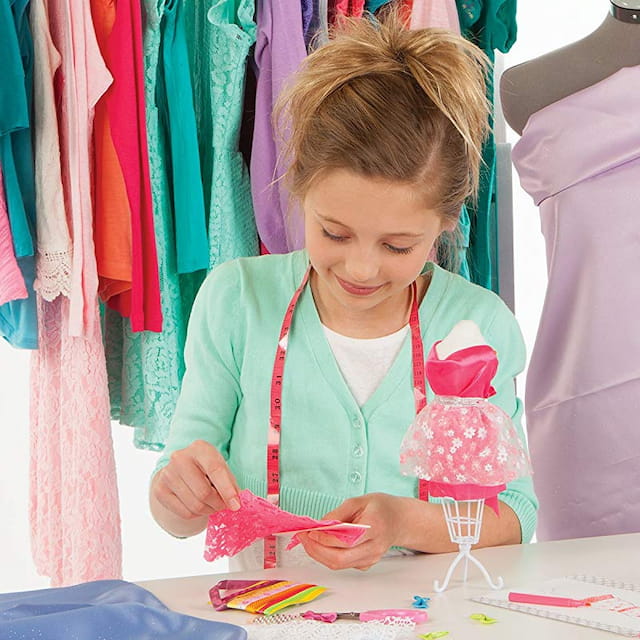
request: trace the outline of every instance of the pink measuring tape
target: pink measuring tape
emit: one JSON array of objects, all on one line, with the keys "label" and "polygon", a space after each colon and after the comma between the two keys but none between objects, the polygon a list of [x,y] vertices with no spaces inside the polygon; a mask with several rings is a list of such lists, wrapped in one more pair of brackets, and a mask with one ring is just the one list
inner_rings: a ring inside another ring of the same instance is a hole
[{"label": "pink measuring tape", "polygon": [[[267,449],[267,500],[278,507],[280,494],[280,472],[279,465],[280,437],[282,414],[282,388],[289,334],[292,324],[294,312],[300,297],[309,280],[311,269],[309,265],[300,284],[294,293],[284,315],[275,357],[271,382],[270,403],[270,412]],[[414,393],[417,415],[426,405],[426,388],[424,364],[424,351],[420,328],[416,283],[412,282],[412,303],[409,321],[411,336]],[[269,536],[264,539],[264,569],[275,568],[277,564],[276,536]],[[425,501],[428,497],[427,483],[419,479],[419,498]]]}]

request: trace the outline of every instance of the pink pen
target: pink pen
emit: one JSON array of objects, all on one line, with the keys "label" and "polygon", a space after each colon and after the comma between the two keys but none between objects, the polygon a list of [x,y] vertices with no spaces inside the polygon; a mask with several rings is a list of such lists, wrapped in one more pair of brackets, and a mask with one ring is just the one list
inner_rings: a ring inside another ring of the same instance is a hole
[{"label": "pink pen", "polygon": [[510,592],[508,595],[508,601],[515,602],[548,606],[569,607],[576,607],[589,606],[594,602],[614,598],[611,594],[580,599],[545,595]]},{"label": "pink pen", "polygon": [[396,618],[408,619],[417,624],[420,624],[427,621],[428,617],[427,612],[423,610],[409,609],[382,609],[380,610],[371,610],[360,612],[331,612],[321,613],[309,611],[300,614],[302,618],[317,620],[325,622],[333,622],[339,619],[352,619],[359,620],[363,622],[372,621],[383,621]]}]

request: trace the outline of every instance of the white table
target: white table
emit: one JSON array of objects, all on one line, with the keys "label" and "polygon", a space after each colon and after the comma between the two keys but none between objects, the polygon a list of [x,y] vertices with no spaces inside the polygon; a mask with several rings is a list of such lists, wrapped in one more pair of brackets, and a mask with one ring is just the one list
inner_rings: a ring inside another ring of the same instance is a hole
[{"label": "white table", "polygon": [[[152,592],[172,610],[198,617],[243,625],[248,624],[254,616],[241,611],[216,612],[208,603],[208,589],[218,581],[227,578],[280,578],[319,584],[328,587],[327,592],[305,607],[318,611],[345,611],[387,608],[410,608],[414,595],[431,596],[430,621],[416,629],[417,633],[440,630],[450,631],[447,640],[472,640],[476,638],[491,640],[545,640],[559,638],[563,640],[591,640],[621,637],[609,633],[476,603],[469,600],[471,596],[488,594],[489,590],[480,574],[473,565],[469,564],[469,582],[461,584],[462,570],[458,567],[447,590],[440,595],[433,592],[433,578],[442,580],[453,554],[386,558],[366,572],[351,570],[334,572],[322,567],[301,567],[244,573],[220,574],[142,582],[138,584]],[[485,564],[493,578],[503,576],[506,588],[515,588],[547,579],[576,574],[603,576],[640,584],[640,533],[633,534],[500,547],[478,550],[473,553]],[[483,626],[468,617],[479,611],[499,620],[497,624]],[[303,607],[292,607],[289,611],[302,611]]]}]

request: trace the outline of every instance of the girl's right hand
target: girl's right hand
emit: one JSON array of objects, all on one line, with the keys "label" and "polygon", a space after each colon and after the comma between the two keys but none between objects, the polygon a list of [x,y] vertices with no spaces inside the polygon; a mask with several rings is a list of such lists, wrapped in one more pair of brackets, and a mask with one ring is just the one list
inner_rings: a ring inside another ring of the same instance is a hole
[{"label": "girl's right hand", "polygon": [[224,458],[214,446],[204,440],[196,440],[186,448],[176,451],[171,455],[169,463],[155,475],[151,488],[152,497],[168,511],[185,520],[193,520],[227,508],[237,511],[240,507],[239,487]]}]

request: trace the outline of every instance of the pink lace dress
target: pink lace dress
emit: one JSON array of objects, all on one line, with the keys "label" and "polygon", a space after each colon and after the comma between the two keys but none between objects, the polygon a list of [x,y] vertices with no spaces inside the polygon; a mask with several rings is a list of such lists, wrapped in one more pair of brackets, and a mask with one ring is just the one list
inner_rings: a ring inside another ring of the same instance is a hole
[{"label": "pink lace dress", "polygon": [[94,105],[108,85],[110,77],[99,54],[88,4],[62,0],[49,0],[48,8],[52,40],[62,59],[56,86],[65,200],[72,234],[73,258],[70,298],[59,296],[49,303],[39,296],[38,330],[40,348],[32,355],[30,420],[31,424],[30,511],[33,558],[39,573],[50,576],[53,587],[91,580],[119,577],[121,572],[120,522],[114,457],[111,437],[106,369],[97,302],[97,275],[92,236],[92,217],[89,166],[89,139]]}]

